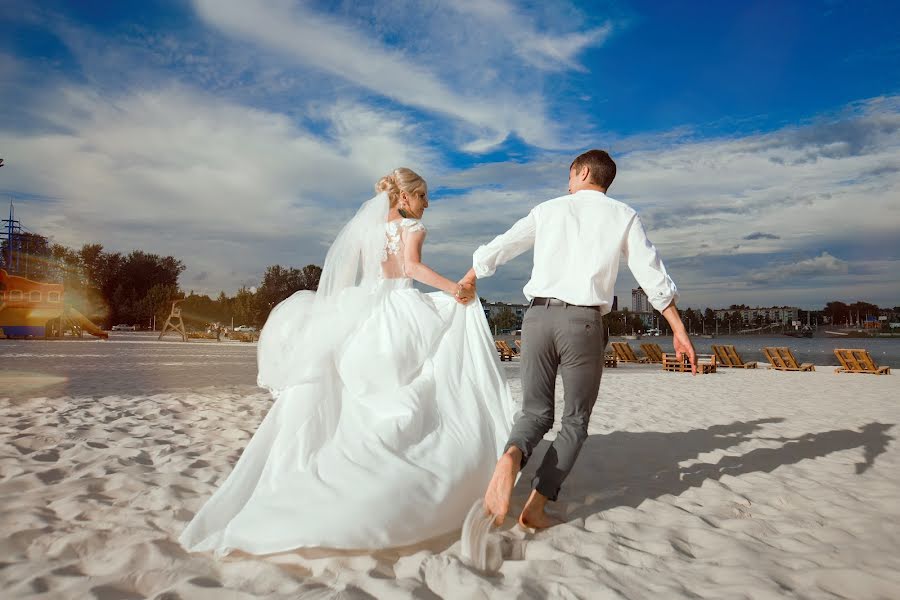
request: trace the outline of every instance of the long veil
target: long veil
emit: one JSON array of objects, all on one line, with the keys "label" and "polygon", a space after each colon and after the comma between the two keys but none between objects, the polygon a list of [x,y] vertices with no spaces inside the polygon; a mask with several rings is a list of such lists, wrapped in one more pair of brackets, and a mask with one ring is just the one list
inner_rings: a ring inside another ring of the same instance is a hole
[{"label": "long veil", "polygon": [[258,346],[258,385],[270,390],[276,397],[286,388],[323,377],[333,365],[334,353],[349,341],[358,324],[365,320],[378,300],[377,296],[386,239],[385,226],[390,206],[387,192],[382,192],[364,203],[350,221],[341,229],[326,256],[317,292],[298,291],[273,309],[260,335]]},{"label": "long veil", "polygon": [[372,290],[380,276],[385,241],[385,225],[389,209],[389,201],[387,192],[382,192],[363,204],[352,219],[341,229],[326,256],[317,295],[317,302],[330,302],[345,289],[352,287],[359,287]]}]

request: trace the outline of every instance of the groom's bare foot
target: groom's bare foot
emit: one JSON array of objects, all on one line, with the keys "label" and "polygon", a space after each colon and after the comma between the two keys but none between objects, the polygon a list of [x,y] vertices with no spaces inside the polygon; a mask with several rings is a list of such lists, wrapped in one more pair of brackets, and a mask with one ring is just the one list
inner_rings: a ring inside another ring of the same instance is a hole
[{"label": "groom's bare foot", "polygon": [[535,490],[533,490],[517,522],[523,527],[535,529],[545,529],[562,523],[562,521],[547,514],[544,509],[547,501],[547,498]]},{"label": "groom's bare foot", "polygon": [[511,495],[521,465],[522,453],[517,447],[513,446],[506,451],[499,459],[484,498],[485,510],[494,517],[494,525],[501,526],[509,510]]}]

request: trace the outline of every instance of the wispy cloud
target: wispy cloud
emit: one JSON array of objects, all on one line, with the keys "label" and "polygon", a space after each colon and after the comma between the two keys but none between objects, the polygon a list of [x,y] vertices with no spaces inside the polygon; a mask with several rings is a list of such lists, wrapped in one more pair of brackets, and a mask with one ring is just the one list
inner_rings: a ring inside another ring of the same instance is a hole
[{"label": "wispy cloud", "polygon": [[770,268],[757,271],[750,274],[750,281],[759,284],[766,284],[794,278],[800,278],[809,279],[824,276],[846,274],[848,270],[848,263],[831,255],[826,251],[819,256],[791,263],[783,264]]},{"label": "wispy cloud", "polygon": [[523,61],[534,67],[547,70],[567,70],[586,71],[585,67],[578,62],[578,55],[586,49],[602,45],[613,31],[611,22],[587,30],[564,33],[555,31],[541,31],[537,26],[536,19],[527,16],[519,11],[516,6],[506,0],[459,0],[450,4],[451,8],[476,19],[493,30],[509,44]]},{"label": "wispy cloud", "polygon": [[280,3],[264,3],[252,0],[237,2],[224,2],[208,0],[196,0],[194,4],[203,19],[224,31],[281,53],[304,64],[336,75],[402,104],[440,113],[463,120],[496,141],[503,141],[496,135],[511,131],[521,131],[531,139],[539,139],[549,134],[546,124],[535,118],[533,112],[509,104],[509,111],[498,111],[495,103],[485,103],[481,99],[462,96],[419,63],[406,59],[402,53],[385,47],[370,37],[345,25],[297,6],[291,9]]},{"label": "wispy cloud", "polygon": [[[334,76],[404,107],[453,118],[467,135],[459,144],[461,149],[475,153],[489,150],[513,134],[538,147],[560,147],[559,125],[548,116],[548,105],[534,77],[534,66],[549,70],[580,69],[575,57],[585,48],[602,42],[610,33],[610,25],[561,35],[540,32],[509,4],[501,1],[454,4],[427,19],[418,16],[422,11],[414,6],[397,20],[408,29],[406,35],[433,32],[428,45],[413,42],[402,50],[382,42],[377,30],[352,27],[352,19],[338,19],[318,13],[303,4],[289,4],[284,2],[193,0],[198,15],[213,28],[307,68]],[[475,27],[481,34],[479,44],[499,40],[488,48],[474,47],[459,38]],[[384,17],[377,25],[386,27],[392,36],[405,35],[396,22]],[[501,52],[509,47],[518,61],[512,61]],[[494,62],[491,68],[483,68],[474,60]],[[484,83],[490,80],[489,93]]]}]

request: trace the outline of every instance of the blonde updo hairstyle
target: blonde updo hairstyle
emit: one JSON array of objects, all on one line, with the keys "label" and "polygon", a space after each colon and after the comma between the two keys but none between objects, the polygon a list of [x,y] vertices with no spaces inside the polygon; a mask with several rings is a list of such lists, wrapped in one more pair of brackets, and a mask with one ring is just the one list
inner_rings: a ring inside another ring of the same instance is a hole
[{"label": "blonde updo hairstyle", "polygon": [[427,185],[424,179],[412,170],[404,167],[400,167],[393,170],[377,182],[375,189],[377,193],[387,192],[391,208],[396,207],[400,199],[401,193],[427,195]]}]

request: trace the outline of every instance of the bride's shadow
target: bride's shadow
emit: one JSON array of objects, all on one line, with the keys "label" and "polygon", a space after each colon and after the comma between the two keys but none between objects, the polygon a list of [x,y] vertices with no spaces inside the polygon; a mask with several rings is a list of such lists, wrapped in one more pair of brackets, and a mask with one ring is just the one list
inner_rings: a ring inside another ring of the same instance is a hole
[{"label": "bride's shadow", "polygon": [[[578,461],[563,487],[557,512],[567,520],[582,518],[619,506],[636,507],[646,500],[666,495],[678,495],[692,487],[698,487],[706,480],[718,480],[724,475],[737,476],[753,472],[771,472],[779,467],[825,456],[831,453],[858,448],[863,450],[863,460],[855,465],[856,475],[865,473],[894,438],[886,433],[895,425],[872,422],[856,430],[844,429],[810,433],[790,438],[765,436],[759,432],[765,424],[783,422],[783,418],[768,418],[714,426],[682,432],[639,432],[617,431],[606,434],[590,435],[583,446]],[[775,448],[758,448],[741,455],[727,455],[714,463],[696,463],[683,467],[679,464],[709,452],[727,449],[753,439],[782,444]],[[549,444],[542,440],[515,488],[511,512],[522,507],[531,490],[531,479]]]}]

